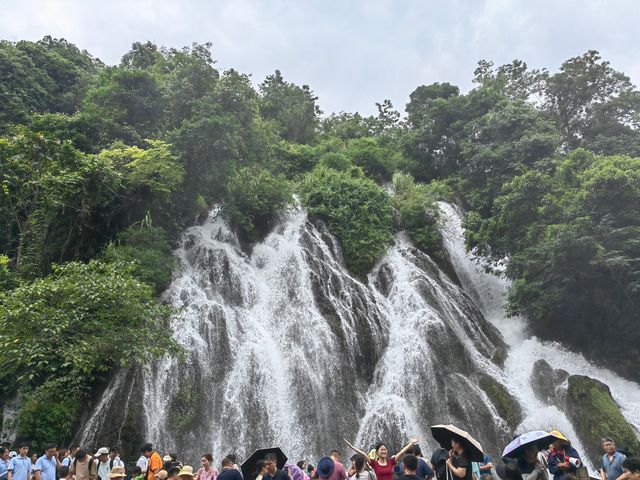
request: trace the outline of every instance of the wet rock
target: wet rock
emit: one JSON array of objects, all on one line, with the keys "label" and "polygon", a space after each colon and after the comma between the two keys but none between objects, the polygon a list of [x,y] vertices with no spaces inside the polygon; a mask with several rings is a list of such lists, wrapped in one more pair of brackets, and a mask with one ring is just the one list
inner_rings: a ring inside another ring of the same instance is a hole
[{"label": "wet rock", "polygon": [[122,447],[124,458],[135,458],[139,453],[140,446],[144,443],[146,430],[144,421],[143,400],[143,371],[139,368],[132,368],[116,371],[108,384],[100,402],[92,408],[86,410],[87,416],[79,419],[80,428],[73,440],[72,444],[87,445],[118,445]]},{"label": "wet rock", "polygon": [[479,386],[487,395],[496,409],[499,415],[505,420],[507,424],[512,430],[516,429],[523,419],[522,409],[516,400],[508,391],[504,386],[488,375],[482,375],[479,382]]},{"label": "wet rock", "polygon": [[568,376],[567,407],[566,411],[586,449],[586,453],[593,461],[601,456],[600,439],[605,436],[613,438],[618,446],[623,446],[635,454],[640,453],[640,443],[636,431],[625,419],[616,403],[612,397],[609,387],[604,383],[586,376],[576,375]]},{"label": "wet rock", "polygon": [[569,376],[568,372],[562,369],[554,369],[545,359],[539,359],[534,365],[530,381],[535,394],[540,400],[546,403],[558,406],[560,408],[564,408],[566,397],[566,389],[562,386]]}]

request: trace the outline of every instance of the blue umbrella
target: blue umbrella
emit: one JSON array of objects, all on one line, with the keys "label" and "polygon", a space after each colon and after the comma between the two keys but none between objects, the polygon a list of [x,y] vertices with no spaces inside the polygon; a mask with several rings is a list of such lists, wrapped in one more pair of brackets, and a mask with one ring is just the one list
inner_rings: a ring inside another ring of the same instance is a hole
[{"label": "blue umbrella", "polygon": [[504,450],[502,456],[504,458],[520,458],[528,445],[536,445],[540,451],[549,447],[548,446],[556,440],[556,437],[545,431],[532,431],[521,435],[510,442]]}]

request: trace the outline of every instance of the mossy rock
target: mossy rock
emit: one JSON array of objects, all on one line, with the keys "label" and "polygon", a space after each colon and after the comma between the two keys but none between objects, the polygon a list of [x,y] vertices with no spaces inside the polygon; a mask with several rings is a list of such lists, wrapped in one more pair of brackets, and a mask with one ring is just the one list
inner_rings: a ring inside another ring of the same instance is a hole
[{"label": "mossy rock", "polygon": [[487,395],[493,404],[499,414],[507,423],[512,430],[516,429],[523,419],[523,415],[520,406],[513,396],[508,392],[506,388],[491,377],[487,375],[480,376],[479,386]]},{"label": "mossy rock", "polygon": [[572,375],[568,379],[567,406],[568,414],[591,460],[599,459],[601,452],[600,439],[605,436],[613,438],[618,446],[624,447],[634,454],[640,454],[640,443],[634,429],[624,418],[619,407],[612,398],[609,387],[604,383],[586,376]]},{"label": "mossy rock", "polygon": [[493,363],[501,368],[504,368],[505,362],[507,358],[508,354],[508,351],[506,347],[498,347],[495,351],[491,359]]}]

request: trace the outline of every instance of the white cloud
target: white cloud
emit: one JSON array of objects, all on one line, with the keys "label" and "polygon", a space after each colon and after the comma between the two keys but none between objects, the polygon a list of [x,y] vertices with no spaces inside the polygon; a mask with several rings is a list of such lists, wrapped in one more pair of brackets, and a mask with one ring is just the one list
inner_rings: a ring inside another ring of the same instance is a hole
[{"label": "white cloud", "polygon": [[220,0],[216,1],[134,0],[75,0],[3,0],[0,21],[0,38],[11,40],[35,40],[47,34],[68,39],[108,63],[117,63],[133,42],[150,40],[169,47],[178,47],[211,40],[219,68],[233,68],[252,74],[256,84],[278,67],[289,81],[309,84],[317,92],[324,112],[344,110],[371,113],[375,111],[374,102],[389,98],[402,110],[410,92],[418,85],[438,81],[448,81],[469,89],[476,62],[481,58],[492,59],[499,65],[520,57],[533,67],[555,70],[564,60],[592,48],[598,49],[614,66],[640,82],[640,60],[635,34],[640,12],[634,0],[605,1],[547,0],[537,2],[498,0],[458,0],[447,2],[432,0],[364,0],[360,1],[316,0]]}]

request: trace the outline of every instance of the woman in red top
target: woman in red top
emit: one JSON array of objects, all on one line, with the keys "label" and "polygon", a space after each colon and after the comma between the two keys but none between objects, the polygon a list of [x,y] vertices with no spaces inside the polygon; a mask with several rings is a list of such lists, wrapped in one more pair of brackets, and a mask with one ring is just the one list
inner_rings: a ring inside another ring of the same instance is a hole
[{"label": "woman in red top", "polygon": [[345,440],[345,441],[349,447],[358,453],[365,456],[368,460],[374,471],[378,480],[393,480],[393,468],[395,465],[408,450],[418,443],[417,439],[413,438],[401,451],[387,459],[388,451],[386,445],[382,442],[375,446],[377,459],[372,459],[363,451],[355,447],[349,442]]}]

